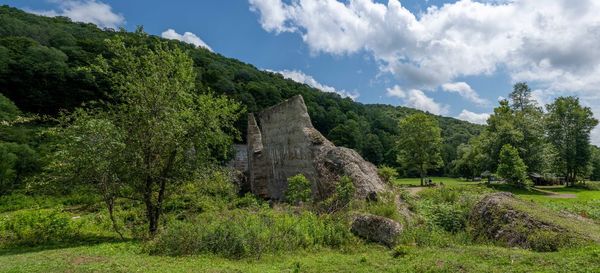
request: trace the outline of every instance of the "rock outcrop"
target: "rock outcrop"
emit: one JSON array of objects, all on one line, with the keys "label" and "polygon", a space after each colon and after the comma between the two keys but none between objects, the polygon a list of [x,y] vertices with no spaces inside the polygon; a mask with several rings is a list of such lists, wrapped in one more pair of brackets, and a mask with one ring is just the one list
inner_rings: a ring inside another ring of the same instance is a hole
[{"label": "rock outcrop", "polygon": [[287,186],[287,178],[301,173],[312,182],[313,199],[321,200],[328,197],[334,192],[336,183],[344,174],[352,178],[356,191],[357,197],[363,198],[372,193],[376,193],[387,190],[385,183],[378,176],[376,167],[362,158],[358,153],[351,149],[335,146],[313,127],[302,96],[296,96],[267,109],[255,115],[251,113],[248,118],[248,178],[253,193],[264,198],[278,200],[283,199]]},{"label": "rock outcrop", "polygon": [[516,198],[512,193],[502,192],[488,195],[478,202],[471,212],[469,219],[469,232],[476,238],[494,241],[504,246],[529,248],[541,251],[554,251],[561,247],[577,242],[585,241],[590,242],[600,242],[600,226],[590,221],[549,210],[534,203]]},{"label": "rock outcrop", "polygon": [[351,233],[368,241],[379,243],[389,247],[393,247],[402,231],[402,225],[399,223],[391,219],[374,215],[364,214],[362,215],[355,216],[351,226]]}]

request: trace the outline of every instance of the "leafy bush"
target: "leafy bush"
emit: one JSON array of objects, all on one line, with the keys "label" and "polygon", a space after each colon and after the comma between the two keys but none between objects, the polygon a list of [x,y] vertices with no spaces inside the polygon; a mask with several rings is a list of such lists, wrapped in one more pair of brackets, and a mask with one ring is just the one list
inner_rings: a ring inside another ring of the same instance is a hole
[{"label": "leafy bush", "polygon": [[440,203],[438,204],[433,204],[429,205],[428,209],[428,216],[433,223],[438,226],[449,232],[457,232],[462,230],[466,227],[468,212],[463,210],[456,206],[446,203]]},{"label": "leafy bush", "polygon": [[208,213],[200,215],[195,221],[187,222],[175,222],[157,235],[146,247],[151,254],[172,255],[188,255],[206,253],[211,253],[230,258],[239,258],[251,256],[260,256],[265,253],[271,253],[318,247],[340,247],[353,241],[353,237],[346,222],[327,216],[319,216],[309,212],[303,212],[297,215],[265,209],[257,212],[250,212],[242,210],[236,210],[217,213]]},{"label": "leafy bush", "polygon": [[382,180],[387,183],[390,184],[392,183],[394,179],[398,177],[398,172],[394,168],[384,165],[383,165],[378,168],[378,173]]},{"label": "leafy bush", "polygon": [[499,176],[505,178],[510,183],[516,186],[525,187],[531,183],[527,177],[527,167],[519,155],[518,150],[509,144],[507,144],[502,147],[499,157],[499,162],[497,172]]},{"label": "leafy bush", "polygon": [[288,187],[285,193],[285,197],[287,202],[291,204],[297,204],[301,202],[308,202],[311,198],[312,193],[311,188],[311,183],[303,174],[298,174],[294,176],[287,179]]},{"label": "leafy bush", "polygon": [[330,213],[339,211],[348,208],[354,196],[355,190],[353,182],[351,178],[347,176],[342,176],[340,180],[336,185],[335,191],[333,195],[326,199],[322,202],[318,204],[317,209],[318,211]]},{"label": "leafy bush", "polygon": [[24,245],[36,245],[40,244],[67,241],[73,238],[78,234],[79,226],[71,221],[71,217],[67,214],[56,210],[24,210],[16,212],[4,217],[0,223],[0,234],[4,234],[0,238],[3,238],[5,244]]}]

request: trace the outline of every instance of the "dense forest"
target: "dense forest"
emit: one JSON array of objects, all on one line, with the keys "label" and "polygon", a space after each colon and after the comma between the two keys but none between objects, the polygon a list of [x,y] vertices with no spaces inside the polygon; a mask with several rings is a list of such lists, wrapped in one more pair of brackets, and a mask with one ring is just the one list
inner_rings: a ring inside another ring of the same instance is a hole
[{"label": "dense forest", "polygon": [[[123,30],[101,29],[92,24],[76,23],[65,17],[48,18],[31,14],[3,5],[0,10],[0,92],[15,103],[18,108],[26,113],[53,117],[63,110],[70,111],[81,104],[96,101],[112,101],[114,92],[108,81],[83,68],[101,56],[111,58],[104,41],[120,33],[141,43],[153,44],[164,39],[154,36],[136,36]],[[217,94],[224,94],[241,103],[247,112],[255,112],[298,94],[303,95],[315,127],[337,145],[353,148],[374,164],[392,166],[410,176],[417,174],[403,168],[397,162],[397,152],[395,143],[399,134],[397,126],[399,120],[410,114],[420,112],[414,109],[384,105],[366,105],[329,93],[286,79],[282,75],[260,70],[251,65],[182,42],[170,40],[169,43],[185,51],[192,58],[196,75],[195,84],[197,90],[208,90]],[[442,154],[443,164],[432,174],[451,175],[451,162],[457,158],[457,147],[480,133],[484,127],[448,117],[436,116],[442,130],[443,143]],[[235,125],[241,133],[238,142],[244,142],[246,118],[243,114]],[[27,144],[25,140],[19,140],[20,144]],[[33,123],[39,125],[41,118]]]}]

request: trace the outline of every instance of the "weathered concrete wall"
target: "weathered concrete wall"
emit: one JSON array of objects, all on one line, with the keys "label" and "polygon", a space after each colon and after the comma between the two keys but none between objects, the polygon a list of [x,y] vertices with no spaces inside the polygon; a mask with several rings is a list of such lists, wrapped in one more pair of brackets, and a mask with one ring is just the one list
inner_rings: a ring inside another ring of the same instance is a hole
[{"label": "weathered concrete wall", "polygon": [[358,196],[363,197],[372,192],[378,192],[386,190],[385,185],[378,176],[374,165],[365,161],[359,154],[350,149],[335,146],[324,137],[313,127],[302,96],[295,96],[258,114],[259,124],[253,114],[249,114],[248,123],[248,156],[249,176],[252,192],[261,197],[280,200],[284,198],[284,194],[287,188],[287,178],[301,173],[312,182],[313,197],[317,199],[324,199],[332,193],[340,176],[347,175],[352,178],[356,188]]},{"label": "weathered concrete wall", "polygon": [[243,173],[247,171],[248,169],[248,152],[247,145],[241,144],[234,144],[233,146],[235,153],[235,157],[228,163],[228,167],[234,168],[235,169]]},{"label": "weathered concrete wall", "polygon": [[305,134],[303,129],[308,127],[313,128],[302,97],[296,96],[277,105],[263,111],[258,115],[260,122],[260,127],[266,160],[270,163],[267,171],[269,175],[268,189],[270,198],[279,199],[284,197],[284,192],[287,188],[287,178],[302,173],[311,181],[315,181],[317,177],[315,169],[313,165],[313,157],[310,144]]}]

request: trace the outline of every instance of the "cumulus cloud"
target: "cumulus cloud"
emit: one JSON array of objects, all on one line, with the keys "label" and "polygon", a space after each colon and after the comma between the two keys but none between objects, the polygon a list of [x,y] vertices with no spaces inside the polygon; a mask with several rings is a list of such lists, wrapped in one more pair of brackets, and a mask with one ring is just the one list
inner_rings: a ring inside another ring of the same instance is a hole
[{"label": "cumulus cloud", "polygon": [[478,105],[483,106],[489,105],[489,101],[481,98],[476,91],[471,88],[471,86],[464,82],[456,82],[454,83],[447,83],[442,85],[442,90],[459,94],[462,97]]},{"label": "cumulus cloud", "polygon": [[269,71],[272,72],[281,74],[285,78],[290,79],[297,82],[306,84],[314,88],[316,88],[322,91],[336,93],[343,97],[347,97],[355,101],[360,95],[356,92],[349,92],[345,90],[339,90],[333,87],[326,85],[320,83],[311,76],[303,73],[303,72],[295,70],[284,70],[282,71]]},{"label": "cumulus cloud", "polygon": [[113,12],[111,6],[100,1],[92,0],[58,0],[52,2],[58,4],[58,9],[54,10],[27,10],[30,12],[40,15],[52,17],[61,16],[67,17],[74,21],[79,22],[92,23],[100,27],[107,28],[116,28],[125,24],[125,18],[120,14]]},{"label": "cumulus cloud", "polygon": [[432,5],[421,14],[413,14],[397,0],[389,0],[386,5],[372,0],[294,0],[290,1],[272,0],[250,0],[251,9],[260,14],[260,22],[265,30],[275,32],[290,32],[299,34],[313,53],[324,53],[338,55],[366,52],[379,62],[381,71],[395,75],[405,88],[433,89],[446,83],[453,83],[457,77],[494,74],[499,66],[505,68],[514,81],[528,81],[546,92],[556,90],[567,91],[580,95],[597,93],[596,87],[600,85],[600,31],[600,1],[584,0],[577,1],[557,0],[520,0],[510,1],[496,0],[482,1],[462,0],[437,7]]},{"label": "cumulus cloud", "polygon": [[162,32],[161,37],[168,39],[172,39],[182,41],[186,43],[192,44],[198,47],[203,47],[211,51],[213,50],[201,39],[196,35],[194,33],[188,32],[184,32],[184,34],[180,34],[178,33],[173,29],[167,29],[166,31]]},{"label": "cumulus cloud", "polygon": [[435,100],[427,96],[423,91],[416,89],[411,89],[406,91],[397,85],[387,89],[386,92],[388,96],[393,97],[400,98],[403,102],[405,106],[429,112],[438,115],[444,115],[448,113],[448,106],[435,102]]},{"label": "cumulus cloud", "polygon": [[487,120],[490,116],[490,114],[486,113],[476,113],[463,109],[461,113],[457,116],[457,118],[462,120],[477,124],[486,124]]}]

